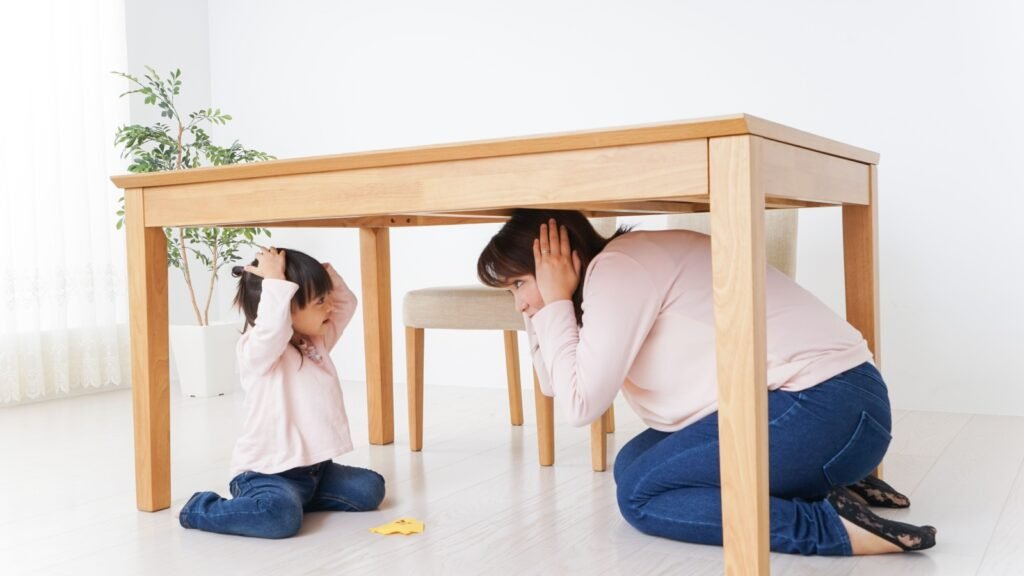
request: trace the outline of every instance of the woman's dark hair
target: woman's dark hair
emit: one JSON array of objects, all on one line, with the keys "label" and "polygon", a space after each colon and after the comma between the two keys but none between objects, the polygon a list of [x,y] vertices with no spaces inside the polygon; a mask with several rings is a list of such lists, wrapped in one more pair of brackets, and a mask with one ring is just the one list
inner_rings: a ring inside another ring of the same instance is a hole
[{"label": "woman's dark hair", "polygon": [[[291,300],[292,305],[302,310],[311,302],[331,292],[333,284],[329,275],[323,265],[317,260],[302,252],[293,249],[277,248],[285,254],[285,278],[300,287]],[[255,325],[258,307],[261,298],[263,278],[258,275],[245,271],[243,266],[233,266],[231,275],[239,279],[236,293],[233,304],[240,309],[245,317],[245,325],[242,332]],[[259,261],[255,259],[249,264],[256,267]],[[291,344],[298,350],[298,346]]]},{"label": "woman's dark hair", "polygon": [[581,263],[580,281],[572,297],[578,326],[582,324],[582,297],[586,272],[591,260],[599,254],[611,240],[629,231],[630,227],[622,226],[609,238],[605,238],[596,231],[586,216],[577,211],[524,209],[516,209],[508,220],[482,251],[477,264],[478,277],[486,285],[494,287],[506,287],[511,278],[524,275],[535,275],[535,264],[533,252],[533,242],[539,235],[540,225],[548,223],[553,217],[559,225],[567,227],[571,248],[578,253]]}]

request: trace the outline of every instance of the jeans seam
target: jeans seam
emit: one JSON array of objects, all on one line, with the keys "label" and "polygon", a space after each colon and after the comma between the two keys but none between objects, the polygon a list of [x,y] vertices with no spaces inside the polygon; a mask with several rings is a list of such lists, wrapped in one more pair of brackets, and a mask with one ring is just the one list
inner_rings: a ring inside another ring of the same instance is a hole
[{"label": "jeans seam", "polygon": [[339,502],[344,504],[350,507],[355,511],[366,511],[360,506],[356,506],[353,502],[346,499],[340,496],[330,495],[322,495],[317,497],[317,499],[335,502]]},{"label": "jeans seam", "polygon": [[789,417],[792,412],[797,408],[801,406],[801,401],[802,399],[799,393],[794,400],[792,405],[785,410],[782,414],[773,419],[769,420],[768,425],[773,426],[778,424],[782,422]]},{"label": "jeans seam", "polygon": [[872,391],[866,390],[858,386],[853,385],[852,388],[856,388],[859,393],[870,397],[882,403],[887,407],[891,406],[888,398],[880,396]]},{"label": "jeans seam", "polygon": [[674,523],[698,526],[702,526],[721,527],[720,523],[711,523],[688,520],[665,516],[660,515],[647,512],[644,509],[651,499],[649,499],[639,505],[635,506],[636,511],[650,518],[658,519],[664,521],[670,521]]},{"label": "jeans seam", "polygon": [[[227,516],[254,515],[266,513],[266,508],[262,509],[259,509],[255,512],[245,511],[233,511],[229,513],[204,513],[202,517],[209,518],[213,518]],[[258,500],[254,500],[258,508],[262,507],[262,501]]]},{"label": "jeans seam", "polygon": [[853,433],[847,441],[838,452],[829,459],[822,467],[822,471],[830,485],[834,486],[838,485],[829,471],[832,466],[840,457],[844,456],[851,447],[868,433],[868,429],[873,423],[879,427],[885,434],[888,438],[888,442],[891,442],[892,436],[891,432],[887,431],[884,426],[866,411],[862,411],[858,424]]}]

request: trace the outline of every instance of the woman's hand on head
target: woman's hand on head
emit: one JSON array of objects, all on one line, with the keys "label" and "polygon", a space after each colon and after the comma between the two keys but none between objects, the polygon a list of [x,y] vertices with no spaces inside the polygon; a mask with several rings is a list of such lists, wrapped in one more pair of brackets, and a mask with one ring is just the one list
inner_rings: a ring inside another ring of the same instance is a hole
[{"label": "woman's hand on head", "polygon": [[579,282],[581,264],[578,254],[570,246],[567,227],[560,226],[552,219],[547,223],[540,226],[539,237],[534,240],[533,249],[535,264],[537,287],[545,304],[560,300],[571,300]]},{"label": "woman's hand on head", "polygon": [[266,279],[274,279],[285,280],[286,254],[284,250],[280,250],[273,247],[264,247],[256,245],[259,249],[256,255],[257,262],[257,266],[247,265],[244,269],[245,271],[256,275]]}]

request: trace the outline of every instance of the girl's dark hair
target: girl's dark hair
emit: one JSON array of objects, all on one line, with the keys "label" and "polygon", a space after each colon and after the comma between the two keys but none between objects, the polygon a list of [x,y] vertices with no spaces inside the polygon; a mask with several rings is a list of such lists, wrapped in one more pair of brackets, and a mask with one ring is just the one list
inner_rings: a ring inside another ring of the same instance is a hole
[{"label": "girl's dark hair", "polygon": [[[329,275],[321,263],[303,252],[291,249],[277,248],[285,253],[285,279],[295,283],[300,287],[291,300],[292,305],[302,310],[311,302],[331,292],[333,284]],[[233,266],[231,275],[239,279],[233,305],[239,308],[245,317],[245,325],[242,332],[255,325],[258,307],[261,298],[263,278],[258,275],[245,271],[243,266]],[[259,261],[255,259],[249,264],[256,267]],[[298,350],[297,345],[291,344]]]},{"label": "girl's dark hair", "polygon": [[631,227],[623,226],[618,228],[611,238],[605,238],[596,231],[586,216],[577,211],[524,209],[516,209],[508,220],[482,251],[477,264],[478,277],[486,285],[494,287],[506,287],[511,278],[524,275],[535,275],[535,264],[533,252],[533,242],[539,235],[539,226],[554,218],[559,225],[567,228],[571,247],[578,253],[581,263],[580,281],[572,297],[577,323],[582,326],[582,297],[586,272],[591,260],[599,254],[611,240],[629,231]]}]

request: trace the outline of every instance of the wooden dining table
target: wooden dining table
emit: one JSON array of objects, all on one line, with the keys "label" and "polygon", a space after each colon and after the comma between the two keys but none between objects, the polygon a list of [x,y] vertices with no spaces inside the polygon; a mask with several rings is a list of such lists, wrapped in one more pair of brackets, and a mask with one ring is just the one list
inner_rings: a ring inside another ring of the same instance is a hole
[{"label": "wooden dining table", "polygon": [[577,209],[592,217],[710,211],[718,384],[725,572],[744,576],[769,573],[769,523],[764,211],[768,209],[841,206],[847,320],[863,334],[878,361],[879,348],[877,249],[877,153],[745,114],[573,132],[293,159],[161,173],[119,175],[111,179],[125,192],[137,503],[139,510],[156,511],[170,506],[170,452],[167,254],[164,226],[359,227],[370,442],[390,445],[394,438],[389,229],[395,227],[501,222],[517,207]]}]

